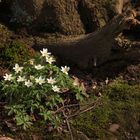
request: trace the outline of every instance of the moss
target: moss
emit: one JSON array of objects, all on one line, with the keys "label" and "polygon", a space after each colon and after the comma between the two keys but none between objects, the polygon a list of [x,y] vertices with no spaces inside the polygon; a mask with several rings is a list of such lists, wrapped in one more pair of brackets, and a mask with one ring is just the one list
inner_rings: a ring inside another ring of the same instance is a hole
[{"label": "moss", "polygon": [[21,63],[27,60],[35,54],[32,52],[31,51],[25,44],[18,40],[15,40],[17,41],[13,41],[10,45],[4,45],[0,47],[1,54],[0,55],[0,60],[1,66],[6,67],[10,67],[14,65],[16,63]]},{"label": "moss", "polygon": [[130,85],[126,82],[120,79],[117,79],[113,81],[108,87],[106,91],[107,94],[112,101],[119,101],[130,102],[128,101],[132,102],[133,99],[133,101],[136,100],[140,100],[140,90],[139,85],[133,85],[135,86]]},{"label": "moss", "polygon": [[[3,44],[8,43],[10,39],[9,39],[14,34],[8,29],[9,28],[4,25],[0,23],[0,46],[2,46]],[[0,47],[1,48],[1,47]]]},{"label": "moss", "polygon": [[[95,108],[89,112],[83,114],[75,118],[74,122],[73,120],[73,125],[77,130],[81,131],[86,134],[89,138],[95,139],[99,138],[102,139],[106,138],[107,139],[113,136],[113,137],[117,137],[119,139],[123,140],[131,138],[140,138],[139,134],[140,128],[139,124],[140,120],[140,86],[138,85],[130,85],[125,81],[121,79],[117,79],[112,82],[105,88],[102,90],[104,96],[100,102],[103,104],[99,105]],[[119,125],[120,126],[118,130],[112,133],[109,129],[110,125],[115,123]]]},{"label": "moss", "polygon": [[114,81],[107,87],[106,93],[108,96],[110,100],[110,105],[112,110],[111,121],[117,123],[121,126],[118,133],[116,134],[122,139],[126,139],[130,138],[130,135],[132,138],[136,137],[140,137],[139,133],[140,129],[139,123],[140,119],[140,86],[138,85],[130,85],[125,81],[118,79]]},{"label": "moss", "polygon": [[98,139],[96,138],[106,137],[104,136],[108,133],[106,133],[106,129],[109,119],[109,115],[110,117],[111,111],[109,105],[109,101],[107,97],[102,97],[100,101],[99,100],[99,105],[95,108],[88,112],[80,115],[81,116],[76,117],[74,121],[73,120],[73,125],[77,130],[81,131],[87,135],[88,137]]}]

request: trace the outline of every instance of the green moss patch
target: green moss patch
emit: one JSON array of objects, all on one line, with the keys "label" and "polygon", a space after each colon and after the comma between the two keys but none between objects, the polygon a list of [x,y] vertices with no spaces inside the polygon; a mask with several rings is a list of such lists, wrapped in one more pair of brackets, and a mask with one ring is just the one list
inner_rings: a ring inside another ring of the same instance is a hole
[{"label": "green moss patch", "polygon": [[[96,107],[90,111],[83,114],[79,116],[77,116],[73,122],[74,127],[78,130],[81,131],[89,137],[89,138],[94,139],[99,139],[97,138],[104,139],[111,138],[112,136],[122,140],[133,138],[140,138],[139,134],[140,130],[140,124],[139,126],[140,120],[140,86],[138,85],[129,85],[127,82],[120,79],[116,79],[107,86],[102,92],[103,92],[103,96],[101,100],[102,104],[100,104]],[[112,124],[116,124],[120,127],[115,131],[110,131],[110,128]]]},{"label": "green moss patch", "polygon": [[25,44],[18,40],[16,40],[14,41],[8,45],[1,45],[0,48],[1,53],[0,56],[0,65],[3,67],[7,67],[7,68],[14,65],[16,63],[21,63],[27,60],[31,57],[32,57],[34,53],[30,51],[32,50],[25,45]]}]

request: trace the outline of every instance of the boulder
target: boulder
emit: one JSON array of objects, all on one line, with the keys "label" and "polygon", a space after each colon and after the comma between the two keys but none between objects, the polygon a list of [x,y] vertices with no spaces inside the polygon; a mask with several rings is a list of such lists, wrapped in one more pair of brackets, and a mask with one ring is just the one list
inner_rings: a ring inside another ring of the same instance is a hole
[{"label": "boulder", "polygon": [[35,21],[38,17],[39,16],[43,6],[43,4],[45,0],[27,0],[29,1],[25,0],[13,0],[12,5],[11,3],[11,7],[12,15],[11,22],[15,22],[19,23],[23,25],[29,25]]},{"label": "boulder", "polygon": [[122,12],[130,7],[131,7],[130,0],[76,0],[27,0],[29,1],[23,0],[13,0],[12,2],[10,1],[12,17],[11,20],[13,23],[17,23],[21,26],[25,26],[29,28],[33,31],[38,31],[48,33],[58,33],[66,35],[77,35],[81,34],[90,33],[102,27],[112,18],[117,14],[122,14]]},{"label": "boulder", "polygon": [[56,32],[67,35],[77,35],[92,32],[105,25],[108,20],[108,14],[106,6],[108,6],[107,3],[109,3],[109,0],[98,0],[100,1],[94,0],[27,0],[29,1],[21,0],[13,0],[11,7],[12,15],[11,22],[16,23],[20,24],[18,25],[29,27],[27,28],[37,29],[42,32],[52,33],[56,33]]},{"label": "boulder", "polygon": [[59,32],[63,34],[69,35],[72,34],[72,35],[77,34],[83,34],[85,32],[83,26],[83,25],[80,19],[80,16],[77,10],[78,3],[77,0],[47,0],[44,4],[44,6],[42,10],[42,12],[38,20],[38,21],[37,25],[41,25],[42,26],[44,31],[47,32]]}]

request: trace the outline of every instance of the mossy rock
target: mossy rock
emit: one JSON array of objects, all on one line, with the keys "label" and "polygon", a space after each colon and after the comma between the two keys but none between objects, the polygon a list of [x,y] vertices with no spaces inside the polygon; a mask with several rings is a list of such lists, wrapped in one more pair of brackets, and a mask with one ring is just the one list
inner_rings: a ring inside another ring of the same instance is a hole
[{"label": "mossy rock", "polygon": [[[9,30],[5,25],[1,24],[0,25],[0,46],[1,46],[4,44],[9,42],[10,41],[10,37],[13,35],[12,31]],[[2,47],[0,47],[0,48],[1,48]]]},{"label": "mossy rock", "polygon": [[0,63],[2,67],[6,67],[8,68],[12,66],[16,63],[22,63],[30,58],[34,55],[34,53],[31,49],[27,47],[27,45],[22,42],[18,40],[16,40],[14,41],[8,45],[7,43],[7,45],[5,44],[0,46],[0,52],[1,50],[0,59]]},{"label": "mossy rock", "polygon": [[127,82],[120,79],[118,79],[114,80],[111,84],[110,83],[106,91],[107,94],[112,101],[122,101],[127,102],[131,101],[132,102],[133,100],[137,101],[135,100],[140,100],[140,89],[139,85],[129,85]]}]

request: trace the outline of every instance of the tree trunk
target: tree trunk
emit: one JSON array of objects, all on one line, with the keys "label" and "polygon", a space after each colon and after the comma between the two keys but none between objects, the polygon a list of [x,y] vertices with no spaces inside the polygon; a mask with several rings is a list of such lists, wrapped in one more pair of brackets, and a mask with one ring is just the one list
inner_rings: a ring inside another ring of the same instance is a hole
[{"label": "tree trunk", "polygon": [[95,32],[88,34],[83,37],[73,41],[68,42],[64,42],[56,44],[46,45],[39,45],[41,46],[36,45],[35,48],[36,49],[38,50],[47,47],[55,56],[59,56],[59,58],[63,58],[63,59],[78,65],[79,67],[84,68],[96,66],[100,65],[107,61],[111,59],[114,59],[114,57],[112,57],[112,49],[114,45],[114,38],[117,37],[122,30],[129,27],[135,20],[135,16],[137,16],[133,13],[135,12],[129,14],[129,16],[121,15],[119,15],[117,16],[104,27]]}]

